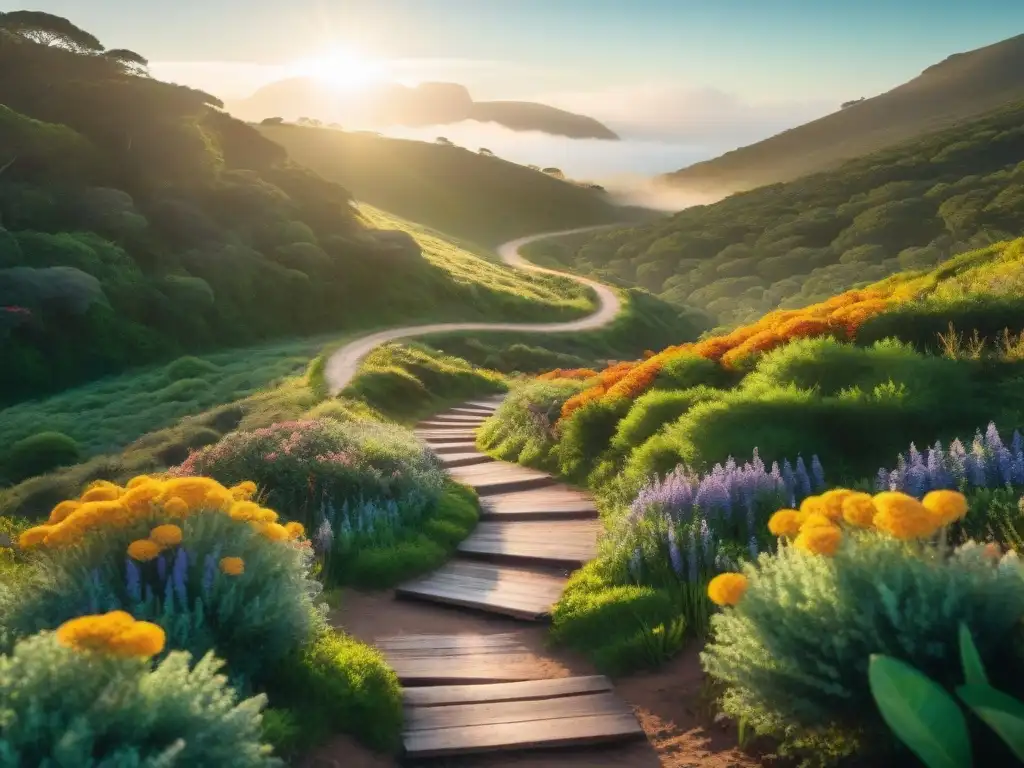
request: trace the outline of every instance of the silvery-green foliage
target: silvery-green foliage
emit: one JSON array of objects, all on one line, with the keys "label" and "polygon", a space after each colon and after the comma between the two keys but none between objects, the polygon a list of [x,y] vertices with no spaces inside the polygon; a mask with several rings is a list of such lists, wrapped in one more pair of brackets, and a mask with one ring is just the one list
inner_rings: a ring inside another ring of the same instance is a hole
[{"label": "silvery-green foliage", "polygon": [[541,466],[549,461],[551,452],[556,444],[555,424],[559,419],[562,406],[569,398],[585,388],[584,382],[569,380],[541,380],[513,389],[501,403],[493,416],[484,422],[478,432],[478,442],[503,459],[520,463]]},{"label": "silvery-green foliage", "polygon": [[[165,628],[168,650],[187,650],[197,658],[212,650],[227,663],[227,671],[236,686],[259,685],[268,667],[310,641],[325,625],[322,608],[313,607],[322,586],[310,576],[313,555],[311,546],[266,540],[249,526],[220,513],[200,513],[179,522],[183,531],[182,545],[165,551],[153,561],[141,563],[126,557],[127,545],[134,539],[146,537],[151,527],[162,520],[141,521],[134,528],[97,530],[73,547],[41,551],[29,574],[15,589],[0,591],[0,650],[9,650],[16,640],[45,629],[53,629],[73,617],[121,609]],[[237,577],[221,573],[218,563],[223,556],[243,557],[245,572]]]},{"label": "silvery-green foliage", "polygon": [[704,667],[714,677],[726,684],[725,710],[765,730],[822,729],[835,724],[859,732],[883,729],[868,687],[867,669],[871,653],[885,654],[907,662],[950,689],[959,682],[958,624],[965,623],[975,640],[986,667],[1014,672],[1021,681],[1021,659],[1013,654],[1024,612],[1024,576],[1016,559],[1006,556],[997,566],[980,547],[963,548],[946,558],[936,548],[907,544],[876,533],[851,534],[834,558],[814,556],[783,546],[776,555],[761,555],[756,567],[746,568],[750,586],[738,606],[713,617],[714,640],[701,655]]},{"label": "silvery-green foliage", "polygon": [[0,656],[0,768],[229,768],[276,768],[283,765],[260,740],[261,710],[267,702],[263,695],[241,701],[218,672],[223,663],[210,653],[190,669],[190,655],[180,652],[171,653],[154,670],[148,659],[122,658],[61,647],[50,632],[19,641],[10,656]]}]

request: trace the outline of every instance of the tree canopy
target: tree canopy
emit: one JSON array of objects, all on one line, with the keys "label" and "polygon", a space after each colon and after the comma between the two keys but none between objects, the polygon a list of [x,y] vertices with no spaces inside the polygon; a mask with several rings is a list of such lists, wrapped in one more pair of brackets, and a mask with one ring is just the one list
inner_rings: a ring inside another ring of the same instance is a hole
[{"label": "tree canopy", "polygon": [[103,46],[96,37],[75,25],[66,18],[39,11],[19,10],[0,14],[0,27],[33,42],[43,45],[59,47],[78,52],[103,52]]}]

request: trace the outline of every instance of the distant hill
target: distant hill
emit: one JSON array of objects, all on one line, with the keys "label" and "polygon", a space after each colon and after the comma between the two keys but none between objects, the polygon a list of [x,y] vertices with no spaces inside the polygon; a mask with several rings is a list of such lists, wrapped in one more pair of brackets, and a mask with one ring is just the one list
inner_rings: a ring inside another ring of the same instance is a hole
[{"label": "distant hill", "polygon": [[579,139],[619,140],[617,135],[595,119],[538,103],[506,101],[475,102],[463,85],[449,83],[423,83],[411,88],[397,83],[385,83],[355,94],[343,94],[312,78],[293,78],[268,84],[246,99],[227,104],[229,111],[240,118],[255,121],[275,116],[290,120],[307,117],[341,124],[346,127],[370,127],[447,125],[468,120],[497,123],[517,131],[536,131]]},{"label": "distant hill", "polygon": [[284,146],[290,157],[329,179],[343,184],[359,200],[455,237],[467,239],[483,245],[494,245],[525,234],[624,221],[637,212],[614,205],[603,191],[582,186],[503,159],[454,146],[382,137],[369,134],[291,125],[259,126],[263,135]]},{"label": "distant hill", "polygon": [[956,254],[1024,234],[1024,102],[1017,102],[953,126],[850,161],[831,170],[733,195],[715,204],[689,208],[670,217],[627,229],[611,229],[559,243],[541,242],[526,250],[532,260],[597,276],[622,285],[641,285],[668,302],[703,309],[724,324],[746,323],[773,309],[802,307],[848,289],[908,269],[928,269]]},{"label": "distant hill", "polygon": [[850,102],[840,111],[764,140],[661,177],[663,181],[701,191],[716,192],[740,191],[831,168],[842,162],[978,115],[1014,100],[1024,99],[1024,34],[969,52],[955,54],[928,68],[913,80],[876,97]]}]

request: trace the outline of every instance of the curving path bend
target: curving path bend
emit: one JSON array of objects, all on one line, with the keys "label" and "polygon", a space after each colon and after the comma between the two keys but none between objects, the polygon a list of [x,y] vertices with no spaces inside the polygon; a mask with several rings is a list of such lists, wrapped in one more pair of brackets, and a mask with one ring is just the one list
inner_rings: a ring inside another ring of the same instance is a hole
[{"label": "curving path bend", "polygon": [[513,267],[566,277],[591,287],[597,295],[598,309],[592,314],[574,321],[554,323],[495,323],[465,322],[443,323],[398,327],[370,334],[348,343],[332,353],[325,366],[325,377],[330,394],[337,395],[354,376],[363,359],[375,348],[390,341],[431,334],[455,331],[495,331],[557,333],[591,330],[608,325],[621,310],[621,303],[617,294],[608,286],[587,278],[538,266],[526,261],[519,252],[523,246],[541,239],[598,230],[623,225],[612,224],[530,235],[503,244],[496,249],[503,261]]}]

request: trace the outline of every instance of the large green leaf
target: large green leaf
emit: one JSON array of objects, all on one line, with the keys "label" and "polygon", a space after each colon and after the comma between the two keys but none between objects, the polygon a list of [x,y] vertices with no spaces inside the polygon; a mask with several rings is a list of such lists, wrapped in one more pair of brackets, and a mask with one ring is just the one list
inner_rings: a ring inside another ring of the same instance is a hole
[{"label": "large green leaf", "polygon": [[1001,737],[1018,759],[1024,762],[1024,703],[987,685],[968,685],[957,688],[957,694],[972,711]]},{"label": "large green leaf", "polygon": [[961,622],[959,629],[960,652],[966,685],[971,686],[988,686],[988,681],[985,669],[970,632],[966,625]]},{"label": "large green leaf", "polygon": [[955,700],[939,685],[912,667],[894,658],[874,653],[869,662],[869,682],[871,691],[884,720],[898,738],[902,741],[930,768],[969,768],[971,761],[970,741],[965,718]]}]

